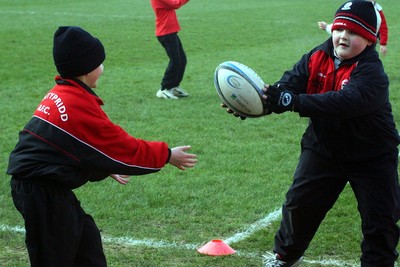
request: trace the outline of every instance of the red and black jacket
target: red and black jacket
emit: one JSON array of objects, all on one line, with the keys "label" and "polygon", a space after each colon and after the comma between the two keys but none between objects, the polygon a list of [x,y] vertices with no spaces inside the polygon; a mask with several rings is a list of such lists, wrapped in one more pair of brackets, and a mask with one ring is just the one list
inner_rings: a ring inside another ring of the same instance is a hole
[{"label": "red and black jacket", "polygon": [[397,148],[400,141],[392,113],[392,109],[389,100],[389,82],[378,54],[375,50],[375,45],[369,46],[360,54],[354,58],[348,60],[344,60],[335,68],[334,50],[331,37],[327,41],[313,49],[302,57],[291,70],[285,72],[279,82],[280,86],[294,92],[300,96],[296,109],[302,117],[310,117],[310,123],[302,138],[302,147],[313,150],[328,157],[339,158],[343,160],[356,160],[375,157]]},{"label": "red and black jacket", "polygon": [[33,183],[42,184],[53,184],[73,188],[79,187],[89,181],[101,180],[112,174],[142,175],[159,171],[169,160],[170,150],[165,142],[151,142],[135,138],[130,135],[119,126],[111,122],[101,107],[104,102],[87,86],[78,80],[66,79],[56,76],[56,85],[42,100],[31,119],[19,135],[19,141],[10,156],[7,173],[18,179],[28,180]]}]

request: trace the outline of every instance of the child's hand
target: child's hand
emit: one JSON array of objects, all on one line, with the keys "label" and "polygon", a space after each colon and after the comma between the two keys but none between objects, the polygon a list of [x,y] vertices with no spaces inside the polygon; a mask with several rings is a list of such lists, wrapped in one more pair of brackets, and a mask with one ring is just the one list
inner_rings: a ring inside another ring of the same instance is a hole
[{"label": "child's hand", "polygon": [[225,103],[221,103],[221,107],[226,109],[227,113],[232,114],[236,117],[240,117],[243,121],[244,120],[247,118],[238,114],[228,107]]},{"label": "child's hand", "polygon": [[380,45],[380,51],[383,56],[385,56],[387,52],[387,46],[385,45]]},{"label": "child's hand", "polygon": [[192,146],[180,146],[171,149],[171,156],[169,162],[172,165],[182,170],[186,170],[186,168],[193,168],[197,161],[197,155],[193,154],[186,153],[185,151],[189,150]]},{"label": "child's hand", "polygon": [[319,22],[318,23],[318,27],[322,30],[326,30],[327,24],[325,21],[321,21]]},{"label": "child's hand", "polygon": [[127,184],[131,178],[127,175],[111,174],[110,177],[117,181],[119,183],[123,185]]}]

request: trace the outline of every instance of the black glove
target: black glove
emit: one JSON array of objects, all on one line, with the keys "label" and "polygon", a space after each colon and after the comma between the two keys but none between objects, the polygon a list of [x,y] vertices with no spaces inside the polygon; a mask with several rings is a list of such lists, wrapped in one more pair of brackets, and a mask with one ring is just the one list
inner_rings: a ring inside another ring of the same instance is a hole
[{"label": "black glove", "polygon": [[294,109],[295,98],[297,98],[297,96],[295,95],[290,91],[282,89],[281,88],[276,86],[270,85],[267,90],[265,94],[267,97],[266,101],[269,106],[271,111],[278,114],[288,111],[293,111]]}]

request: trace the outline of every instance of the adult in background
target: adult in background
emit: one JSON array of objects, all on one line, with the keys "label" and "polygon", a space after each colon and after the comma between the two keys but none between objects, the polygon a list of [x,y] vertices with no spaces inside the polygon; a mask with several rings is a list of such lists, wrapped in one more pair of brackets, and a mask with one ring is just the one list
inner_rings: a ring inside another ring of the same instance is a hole
[{"label": "adult in background", "polygon": [[157,91],[156,96],[163,99],[177,99],[181,97],[187,97],[188,93],[179,86],[183,78],[187,62],[187,59],[180,39],[177,33],[181,30],[176,14],[176,10],[190,1],[188,0],[150,0],[153,9],[156,17],[155,24],[155,34],[159,42],[164,48],[169,59],[169,62],[161,82],[161,88]]}]

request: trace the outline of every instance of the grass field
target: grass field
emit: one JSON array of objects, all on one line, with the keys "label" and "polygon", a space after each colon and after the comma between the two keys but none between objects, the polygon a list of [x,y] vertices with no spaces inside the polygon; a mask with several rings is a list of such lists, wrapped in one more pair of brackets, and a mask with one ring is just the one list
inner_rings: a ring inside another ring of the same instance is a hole
[{"label": "grass field", "polygon": [[[305,53],[329,36],[317,28],[317,20],[331,20],[341,1],[247,0],[193,0],[177,12],[182,28],[180,35],[188,57],[187,71],[182,86],[191,94],[188,98],[172,101],[164,101],[154,97],[168,60],[154,35],[154,16],[148,0],[80,1],[0,0],[0,112],[0,154],[0,248],[0,266],[28,266],[28,260],[24,244],[23,221],[12,204],[9,186],[9,177],[5,174],[9,154],[17,141],[18,133],[29,119],[45,93],[53,86],[56,73],[51,54],[53,33],[59,25],[79,25],[101,39],[106,48],[105,71],[95,92],[105,101],[104,109],[112,120],[122,126],[134,136],[149,140],[164,140],[172,146],[189,144],[200,160],[195,168],[182,172],[170,166],[155,174],[133,178],[128,185],[122,186],[110,179],[97,183],[90,183],[75,191],[85,210],[93,216],[102,231],[106,255],[110,266],[261,266],[261,254],[272,249],[274,235],[279,223],[279,211],[296,165],[300,147],[299,142],[308,120],[290,113],[242,121],[226,114],[219,106],[219,101],[213,85],[213,71],[219,63],[229,60],[239,61],[251,67],[268,83],[274,82]],[[305,255],[305,266],[358,266],[361,236],[359,219],[354,197],[350,187],[346,189],[323,223]],[[395,0],[381,0],[389,27],[388,55],[382,58],[391,83],[391,99],[397,124],[400,125],[400,75],[399,70],[400,2]],[[213,239],[224,239],[237,253],[231,256],[213,257],[197,253],[196,249]]]}]

